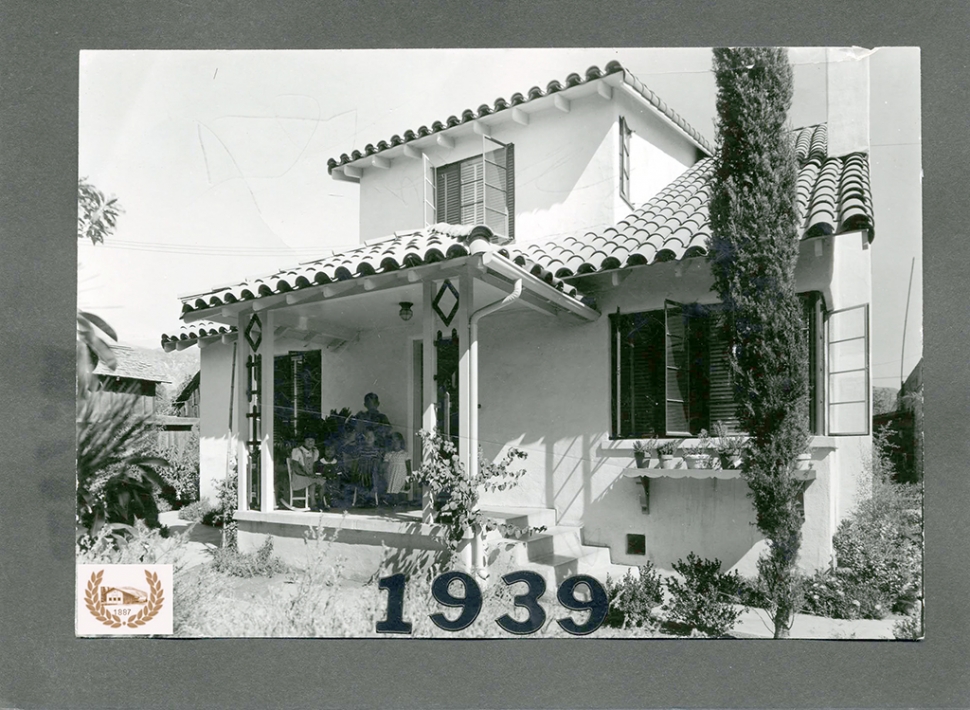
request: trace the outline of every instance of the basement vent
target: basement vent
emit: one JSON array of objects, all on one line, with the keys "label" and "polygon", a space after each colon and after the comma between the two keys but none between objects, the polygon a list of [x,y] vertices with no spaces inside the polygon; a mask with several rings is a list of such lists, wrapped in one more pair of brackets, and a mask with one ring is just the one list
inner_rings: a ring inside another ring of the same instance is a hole
[{"label": "basement vent", "polygon": [[633,534],[627,534],[627,549],[626,551],[628,555],[645,555],[645,535]]}]

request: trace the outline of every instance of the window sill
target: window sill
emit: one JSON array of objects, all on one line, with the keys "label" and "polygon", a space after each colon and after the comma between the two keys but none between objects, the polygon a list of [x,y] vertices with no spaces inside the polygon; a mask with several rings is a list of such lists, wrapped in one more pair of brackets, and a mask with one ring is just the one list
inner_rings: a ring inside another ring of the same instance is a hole
[{"label": "window sill", "polygon": [[[734,469],[690,469],[685,467],[679,468],[667,469],[659,468],[625,468],[620,476],[627,478],[637,479],[643,477],[650,478],[693,479],[704,480],[708,479],[731,480],[741,478],[741,471]],[[816,471],[812,469],[796,470],[795,475],[796,480],[808,481],[816,479]]]},{"label": "window sill", "polygon": [[[618,456],[633,456],[634,446],[637,441],[644,441],[649,439],[614,439],[608,444],[601,443],[598,447],[598,454],[603,457]],[[838,437],[813,435],[810,442],[811,450],[828,451],[833,451],[837,448],[836,443]],[[655,440],[661,444],[678,441],[682,447],[698,447],[701,441],[696,437],[685,438],[671,437],[659,437]],[[710,444],[707,448],[714,452],[716,447]]]}]

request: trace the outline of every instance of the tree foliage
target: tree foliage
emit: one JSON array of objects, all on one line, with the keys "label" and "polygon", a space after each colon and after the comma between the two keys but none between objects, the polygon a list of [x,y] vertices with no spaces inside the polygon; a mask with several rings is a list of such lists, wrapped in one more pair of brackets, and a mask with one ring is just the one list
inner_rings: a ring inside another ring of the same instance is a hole
[{"label": "tree foliage", "polygon": [[78,214],[77,227],[79,239],[90,238],[93,244],[103,243],[106,236],[110,235],[116,227],[118,218],[123,210],[114,197],[109,198],[84,178],[80,178],[78,182]]},{"label": "tree foliage", "polygon": [[710,218],[712,233],[709,257],[717,290],[726,306],[728,333],[740,424],[751,436],[742,470],[754,502],[758,528],[769,540],[769,550],[758,566],[772,597],[777,635],[787,635],[784,627],[793,613],[798,594],[795,564],[801,541],[802,512],[798,503],[801,485],[793,474],[798,456],[808,445],[807,352],[801,325],[801,309],[795,293],[794,273],[798,252],[796,192],[797,166],[786,120],[793,93],[792,71],[785,50],[768,48],[715,49],[714,68],[717,85],[717,147],[711,189]]}]

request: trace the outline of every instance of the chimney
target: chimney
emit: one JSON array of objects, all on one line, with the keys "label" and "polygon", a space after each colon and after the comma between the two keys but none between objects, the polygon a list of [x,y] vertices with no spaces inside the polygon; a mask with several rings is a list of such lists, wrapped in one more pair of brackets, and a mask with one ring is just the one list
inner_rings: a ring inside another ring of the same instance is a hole
[{"label": "chimney", "polygon": [[869,107],[870,95],[869,72],[869,55],[871,51],[860,47],[844,48],[827,48],[826,53],[827,81],[827,115],[828,155],[838,157],[851,153],[869,151]]}]

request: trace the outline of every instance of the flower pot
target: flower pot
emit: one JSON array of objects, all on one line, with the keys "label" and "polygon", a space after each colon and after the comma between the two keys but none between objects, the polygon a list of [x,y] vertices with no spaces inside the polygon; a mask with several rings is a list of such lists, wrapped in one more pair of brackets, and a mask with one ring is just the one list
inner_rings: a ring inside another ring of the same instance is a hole
[{"label": "flower pot", "polygon": [[660,459],[661,469],[673,469],[677,468],[678,461],[674,457],[673,455],[665,454],[661,454]]},{"label": "flower pot", "polygon": [[647,462],[648,460],[645,451],[634,451],[634,455],[636,466],[637,468],[642,469],[647,467]]},{"label": "flower pot", "polygon": [[797,470],[810,470],[812,463],[812,458],[810,453],[805,453],[799,455],[796,461],[796,466]]},{"label": "flower pot", "polygon": [[741,461],[740,457],[733,454],[719,454],[721,468],[724,470],[739,470],[741,467]]},{"label": "flower pot", "polygon": [[685,457],[686,463],[688,469],[702,469],[709,468],[709,455],[705,454],[693,454]]}]

